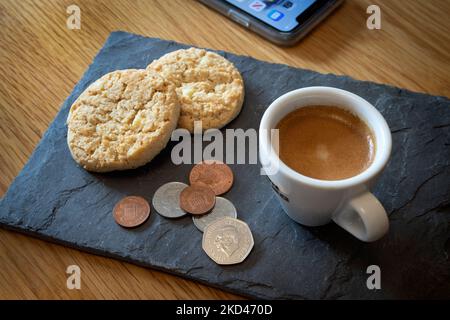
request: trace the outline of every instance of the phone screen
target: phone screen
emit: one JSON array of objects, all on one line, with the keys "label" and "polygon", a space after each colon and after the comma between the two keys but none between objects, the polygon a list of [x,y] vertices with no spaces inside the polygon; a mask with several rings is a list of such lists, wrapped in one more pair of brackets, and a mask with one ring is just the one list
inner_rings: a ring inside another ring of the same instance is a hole
[{"label": "phone screen", "polygon": [[319,0],[224,0],[227,2],[235,6],[280,31],[287,32],[291,31],[300,24],[297,19],[298,17]]}]

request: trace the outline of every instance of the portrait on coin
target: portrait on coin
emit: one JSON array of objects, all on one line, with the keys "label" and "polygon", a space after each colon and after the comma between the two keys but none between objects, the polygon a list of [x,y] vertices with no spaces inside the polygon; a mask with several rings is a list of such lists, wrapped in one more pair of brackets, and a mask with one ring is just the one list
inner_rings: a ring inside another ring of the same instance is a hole
[{"label": "portrait on coin", "polygon": [[233,226],[227,226],[218,232],[215,238],[214,243],[217,249],[223,251],[226,255],[230,257],[238,250],[239,246],[239,238],[237,229]]}]

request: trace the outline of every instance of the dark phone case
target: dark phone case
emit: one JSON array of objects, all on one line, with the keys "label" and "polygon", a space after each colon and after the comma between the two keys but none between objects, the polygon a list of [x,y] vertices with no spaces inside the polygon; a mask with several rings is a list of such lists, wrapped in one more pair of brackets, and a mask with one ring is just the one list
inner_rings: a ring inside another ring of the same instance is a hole
[{"label": "dark phone case", "polygon": [[272,42],[279,45],[290,46],[295,44],[307,34],[334,10],[343,3],[344,0],[332,0],[318,10],[301,25],[297,27],[291,32],[281,32],[247,13],[222,0],[198,0],[202,3],[234,21],[246,28],[254,32]]}]

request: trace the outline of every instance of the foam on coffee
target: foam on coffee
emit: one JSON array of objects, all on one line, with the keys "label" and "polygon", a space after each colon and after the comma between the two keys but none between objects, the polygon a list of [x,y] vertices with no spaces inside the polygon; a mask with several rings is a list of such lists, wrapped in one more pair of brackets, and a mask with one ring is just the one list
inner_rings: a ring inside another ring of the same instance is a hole
[{"label": "foam on coffee", "polygon": [[335,106],[308,106],[297,109],[286,116],[278,123],[279,135],[279,157],[286,165],[303,175],[322,180],[339,180],[352,177],[364,171],[372,163],[375,153],[375,140],[371,131],[364,121],[349,111]]}]

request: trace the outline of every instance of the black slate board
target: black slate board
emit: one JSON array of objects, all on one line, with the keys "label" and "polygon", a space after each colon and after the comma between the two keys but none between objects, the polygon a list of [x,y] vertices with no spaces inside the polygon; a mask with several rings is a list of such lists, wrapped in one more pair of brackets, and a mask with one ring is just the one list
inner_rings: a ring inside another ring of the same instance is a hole
[{"label": "black slate board", "polygon": [[[247,222],[252,230],[255,241],[254,250],[243,264],[232,266],[218,266],[208,258],[201,248],[202,235],[187,217],[175,220],[164,219],[154,212],[144,225],[134,230],[125,230],[115,223],[111,213],[114,204],[125,195],[141,195],[150,200],[155,190],[164,183],[171,181],[186,181],[191,165],[174,166],[170,160],[171,144],[148,165],[132,171],[104,174],[91,174],[78,167],[71,158],[66,143],[66,118],[70,105],[89,84],[104,74],[117,69],[144,68],[148,63],[166,53],[187,46],[169,41],[148,38],[116,31],[110,37],[66,102],[22,171],[12,184],[0,204],[0,224],[4,227],[83,250],[166,271],[251,297],[292,299],[345,298],[450,298],[450,101],[446,98],[417,93],[389,86],[354,80],[344,76],[326,75],[282,65],[263,62],[247,57],[220,52],[237,66],[245,79],[246,99],[242,113],[227,128],[257,128],[265,108],[277,97],[290,90],[307,86],[322,85],[338,87],[354,92],[374,104],[387,119],[393,134],[393,151],[391,161],[374,190],[389,213],[391,227],[388,235],[379,241],[369,244],[358,241],[334,224],[311,229],[292,222],[282,211],[265,176],[259,176],[259,165],[231,165],[236,177],[235,185],[226,196],[237,206],[239,218]],[[381,267],[381,290],[368,290],[366,267],[373,264]]]}]

